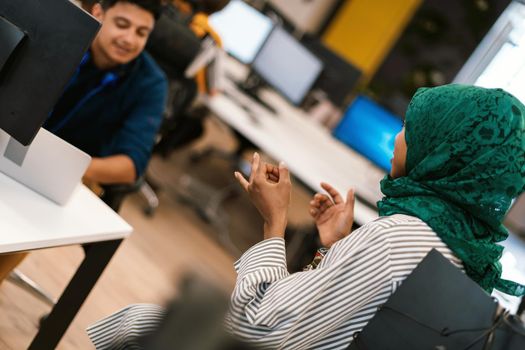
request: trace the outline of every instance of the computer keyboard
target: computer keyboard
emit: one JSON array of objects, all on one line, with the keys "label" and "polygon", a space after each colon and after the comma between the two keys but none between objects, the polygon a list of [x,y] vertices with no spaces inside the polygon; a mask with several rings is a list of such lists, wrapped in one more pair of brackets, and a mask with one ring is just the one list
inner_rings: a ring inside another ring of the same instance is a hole
[{"label": "computer keyboard", "polygon": [[249,98],[253,100],[261,106],[269,111],[271,115],[276,116],[277,114],[277,110],[269,104],[260,98],[257,94],[252,92],[248,90],[249,91],[243,91]]},{"label": "computer keyboard", "polygon": [[273,117],[278,117],[277,110],[271,106],[255,94],[249,94],[245,92],[247,91],[237,89],[237,87],[231,87],[231,88],[223,90],[223,94],[226,96],[234,103],[250,115],[255,118],[262,111],[264,111],[264,114]]}]

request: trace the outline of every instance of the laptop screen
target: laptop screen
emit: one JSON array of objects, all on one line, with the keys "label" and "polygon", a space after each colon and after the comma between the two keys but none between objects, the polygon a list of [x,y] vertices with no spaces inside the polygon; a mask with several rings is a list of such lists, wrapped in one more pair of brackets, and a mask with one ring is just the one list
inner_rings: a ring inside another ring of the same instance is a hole
[{"label": "laptop screen", "polygon": [[403,128],[403,121],[398,117],[368,98],[363,96],[358,96],[348,108],[334,131],[334,136],[341,141],[360,153],[381,168],[388,172],[391,170],[391,159],[393,155],[395,135]]}]

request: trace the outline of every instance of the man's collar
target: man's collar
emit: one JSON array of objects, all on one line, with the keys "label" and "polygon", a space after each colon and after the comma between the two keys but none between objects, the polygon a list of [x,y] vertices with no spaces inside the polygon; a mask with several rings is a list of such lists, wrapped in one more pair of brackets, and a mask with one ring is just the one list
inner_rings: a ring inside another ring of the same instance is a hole
[{"label": "man's collar", "polygon": [[98,68],[94,63],[91,50],[90,48],[84,55],[81,61],[80,66],[81,67],[85,65],[91,65],[97,69],[101,71],[110,72],[116,74],[120,79],[130,74],[136,65],[138,61],[142,54],[142,53],[131,61],[125,64],[121,64],[111,68],[103,70]]}]

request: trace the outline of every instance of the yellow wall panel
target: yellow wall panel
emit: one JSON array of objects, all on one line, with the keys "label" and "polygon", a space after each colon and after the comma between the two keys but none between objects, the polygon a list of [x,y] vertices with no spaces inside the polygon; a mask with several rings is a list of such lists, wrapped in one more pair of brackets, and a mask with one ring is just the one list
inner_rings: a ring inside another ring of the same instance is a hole
[{"label": "yellow wall panel", "polygon": [[366,81],[374,74],[412,17],[422,0],[348,0],[341,7],[336,16],[325,32],[323,40],[326,45],[362,70]]}]

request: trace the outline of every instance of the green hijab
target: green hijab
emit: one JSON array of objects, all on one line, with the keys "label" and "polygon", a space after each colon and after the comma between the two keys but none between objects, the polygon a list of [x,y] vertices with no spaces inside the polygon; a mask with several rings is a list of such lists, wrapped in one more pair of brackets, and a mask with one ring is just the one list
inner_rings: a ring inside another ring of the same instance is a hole
[{"label": "green hijab", "polygon": [[508,233],[502,223],[513,199],[525,189],[525,106],[515,97],[501,89],[490,89],[461,85],[446,85],[441,87],[419,89],[410,102],[405,116],[405,137],[407,145],[406,176],[394,179],[387,175],[381,182],[381,189],[385,196],[378,204],[380,216],[386,216],[398,213],[415,216],[426,222],[462,261],[467,274],[489,293],[495,288],[505,293],[517,296],[525,295],[525,287],[514,282],[501,279],[501,266],[499,262],[504,248],[495,242],[506,240]]}]

